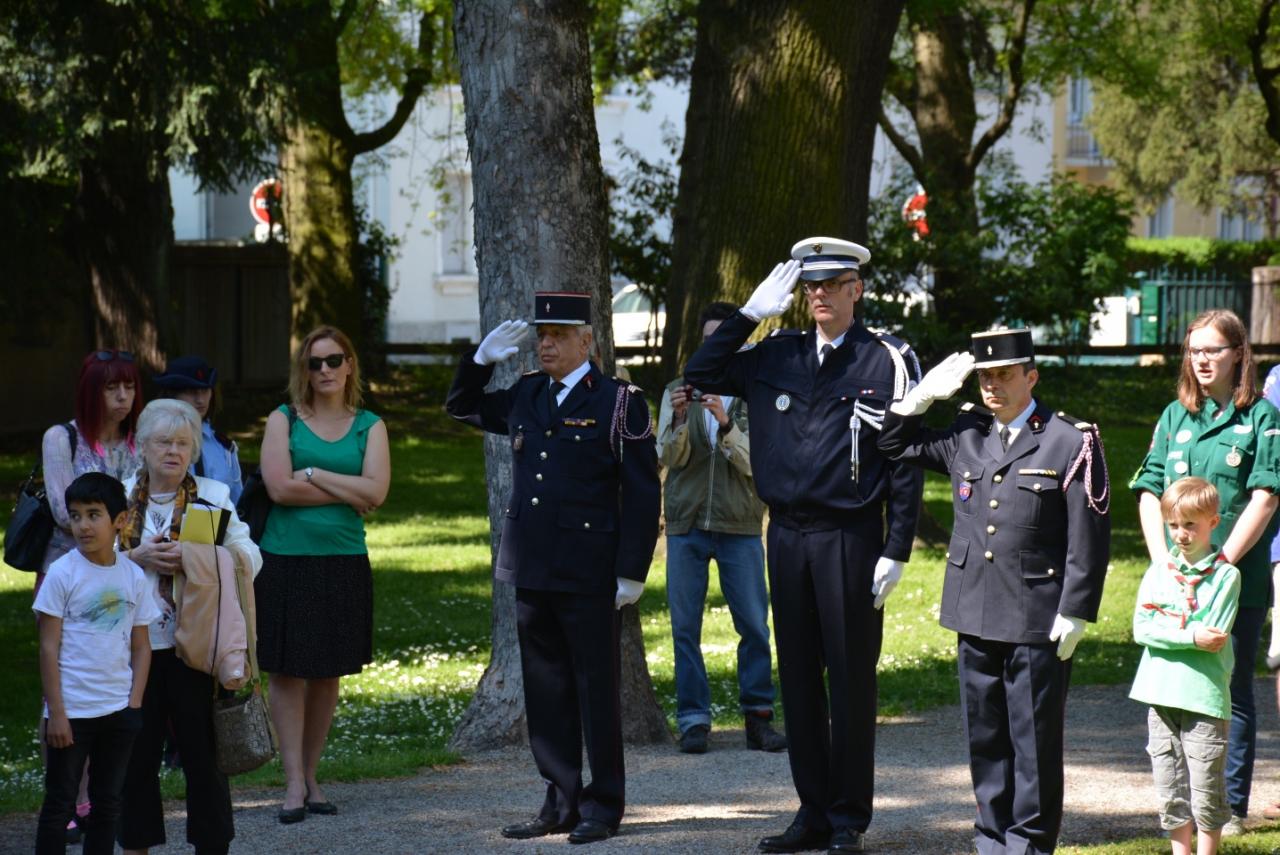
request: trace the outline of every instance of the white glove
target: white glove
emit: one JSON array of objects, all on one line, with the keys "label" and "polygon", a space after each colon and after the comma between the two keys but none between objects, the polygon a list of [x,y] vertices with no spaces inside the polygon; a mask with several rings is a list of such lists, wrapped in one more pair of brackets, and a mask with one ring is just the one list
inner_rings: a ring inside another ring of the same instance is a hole
[{"label": "white glove", "polygon": [[1050,641],[1058,641],[1058,647],[1057,654],[1059,659],[1064,661],[1070,659],[1078,643],[1085,632],[1086,622],[1078,618],[1057,614],[1049,636]]},{"label": "white glove", "polygon": [[528,322],[520,320],[509,320],[501,323],[485,336],[478,348],[474,358],[475,363],[479,365],[491,365],[505,360],[518,353],[519,343],[528,330]]},{"label": "white glove", "polygon": [[903,416],[914,416],[923,414],[934,401],[949,398],[959,390],[974,367],[974,358],[970,352],[958,352],[952,354],[928,372],[916,386],[909,391],[902,399],[891,404],[890,408],[893,412]]},{"label": "white glove", "polygon": [[790,260],[784,263],[779,263],[773,270],[757,287],[748,301],[740,310],[742,314],[753,321],[758,321],[783,314],[790,305],[794,297],[794,289],[800,273],[801,263],[795,260]]},{"label": "white glove", "polygon": [[903,572],[904,566],[903,562],[882,556],[878,560],[875,567],[871,592],[875,598],[874,608],[878,609],[882,608],[889,595],[900,580]]},{"label": "white glove", "polygon": [[644,583],[624,577],[617,577],[617,591],[615,597],[615,608],[620,610],[623,606],[636,603],[640,598],[644,590]]}]

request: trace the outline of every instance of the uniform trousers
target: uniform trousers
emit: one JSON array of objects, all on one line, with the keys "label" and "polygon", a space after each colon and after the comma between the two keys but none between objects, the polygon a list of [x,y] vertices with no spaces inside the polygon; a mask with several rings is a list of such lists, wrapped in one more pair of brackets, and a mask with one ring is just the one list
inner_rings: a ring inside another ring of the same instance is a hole
[{"label": "uniform trousers", "polygon": [[877,697],[876,667],[881,647],[883,612],[874,608],[871,592],[874,568],[883,545],[883,522],[878,507],[874,513],[850,514],[843,528],[798,528],[778,516],[772,516],[767,533],[768,566],[779,671],[792,776],[801,805],[795,821],[816,831],[848,827],[864,833],[871,821],[874,774],[874,744]]},{"label": "uniform trousers", "polygon": [[1057,644],[1022,644],[989,640],[962,634],[958,636],[958,667],[962,698],[962,717],[969,746],[971,774],[978,808],[975,843],[979,855],[1047,855],[1054,851],[1061,825],[1063,796],[1063,729],[1071,663],[1057,658]]},{"label": "uniform trousers", "polygon": [[[625,789],[620,700],[619,618],[614,606],[614,594],[578,594],[516,587],[516,612],[530,745],[538,770],[548,787],[539,817],[561,824],[573,824],[579,819],[594,819],[616,829],[623,815]],[[582,753],[585,740],[592,781],[584,787],[582,777]]]}]

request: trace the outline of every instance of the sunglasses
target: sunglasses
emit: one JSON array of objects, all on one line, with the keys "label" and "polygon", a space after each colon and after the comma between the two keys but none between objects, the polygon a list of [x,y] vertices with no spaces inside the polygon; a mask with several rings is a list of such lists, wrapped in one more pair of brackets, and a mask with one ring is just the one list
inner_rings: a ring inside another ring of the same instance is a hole
[{"label": "sunglasses", "polygon": [[326,365],[332,369],[338,369],[345,361],[348,358],[346,354],[337,353],[322,357],[313,356],[308,358],[308,364],[310,371],[314,372],[321,371],[322,365]]},{"label": "sunglasses", "polygon": [[108,362],[118,358],[122,361],[129,362],[134,362],[134,356],[131,352],[124,350],[100,350],[95,352],[95,358],[99,361]]}]

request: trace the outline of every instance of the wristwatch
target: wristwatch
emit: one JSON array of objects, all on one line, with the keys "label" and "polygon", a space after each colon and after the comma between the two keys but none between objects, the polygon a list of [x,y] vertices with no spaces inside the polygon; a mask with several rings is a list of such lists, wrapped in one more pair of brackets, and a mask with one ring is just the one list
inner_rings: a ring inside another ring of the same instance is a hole
[{"label": "wristwatch", "polygon": [[311,483],[314,472],[314,467],[309,466],[304,469],[305,476],[308,483]]}]

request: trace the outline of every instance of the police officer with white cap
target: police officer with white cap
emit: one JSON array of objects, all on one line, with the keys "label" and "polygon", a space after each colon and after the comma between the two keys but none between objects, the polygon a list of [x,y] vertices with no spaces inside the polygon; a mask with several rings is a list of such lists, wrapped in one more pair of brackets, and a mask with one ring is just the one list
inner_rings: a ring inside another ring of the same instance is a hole
[{"label": "police officer with white cap", "polygon": [[[639,599],[657,541],[661,488],[650,412],[637,387],[606,376],[588,359],[593,345],[588,294],[538,291],[535,310],[540,371],[526,373],[509,388],[484,392],[496,363],[514,356],[529,324],[508,320],[486,335],[479,347],[463,356],[445,407],[453,417],[509,438],[513,467],[513,489],[506,508],[495,572],[496,579],[516,586],[516,610],[530,747],[546,787],[544,801],[533,819],[502,828],[504,837],[522,839],[568,833],[570,843],[591,843],[613,836],[623,815],[625,791],[620,699],[618,609]],[[582,757],[584,742],[591,771],[591,783],[582,785]]]},{"label": "police officer with white cap", "polygon": [[[1018,329],[974,334],[970,352],[952,354],[887,412],[878,444],[885,455],[951,476],[955,528],[947,552],[940,618],[943,626],[957,632],[963,721],[970,749],[971,774],[978,806],[975,841],[979,855],[1045,855],[1054,851],[1061,823],[1063,796],[1063,724],[1072,655],[1088,621],[1096,621],[1110,549],[1109,485],[1097,427],[1050,409],[1031,396],[1038,379],[1030,330]],[[925,430],[922,417],[932,402],[955,394],[976,366],[985,408],[966,403],[949,429]]]},{"label": "police officer with white cap", "polygon": [[[836,853],[859,851],[872,814],[877,661],[880,653],[884,603],[910,555],[922,490],[922,472],[891,462],[876,449],[876,437],[887,406],[919,378],[918,364],[908,345],[892,337],[873,334],[855,319],[855,308],[864,291],[859,267],[870,259],[868,249],[848,241],[818,237],[796,243],[790,261],[778,265],[737,313],[723,322],[688,361],[685,381],[702,390],[739,396],[747,401],[752,438],[751,459],[758,494],[771,510],[767,536],[768,568],[791,769],[801,807],[787,831],[760,841],[762,852],[792,852],[824,847]],[[782,314],[790,304],[799,279],[816,326],[807,330],[778,330],[752,348],[741,348],[762,320]]]}]

